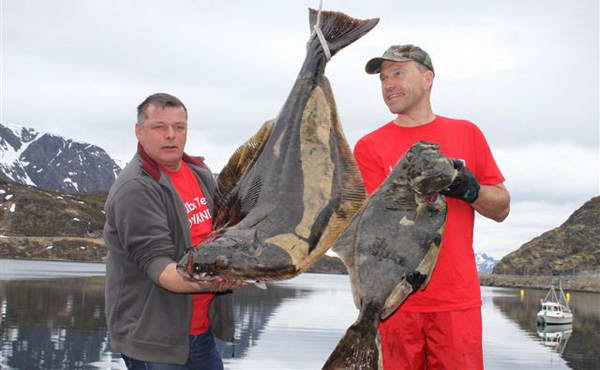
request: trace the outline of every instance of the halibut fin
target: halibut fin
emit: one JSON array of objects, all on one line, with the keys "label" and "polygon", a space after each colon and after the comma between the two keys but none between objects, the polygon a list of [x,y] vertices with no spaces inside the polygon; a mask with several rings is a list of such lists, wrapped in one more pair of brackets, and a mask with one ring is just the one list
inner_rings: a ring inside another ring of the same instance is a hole
[{"label": "halibut fin", "polygon": [[241,215],[241,201],[238,197],[237,187],[239,187],[240,180],[252,167],[261,153],[273,129],[274,120],[269,120],[263,124],[257,133],[236,149],[225,166],[220,172],[217,178],[217,198],[215,204],[215,215],[214,228],[217,229],[227,226],[233,226],[243,218]]},{"label": "halibut fin", "polygon": [[256,205],[260,195],[263,185],[262,178],[257,176],[253,180],[246,195],[241,202],[241,212],[242,218],[252,210]]},{"label": "halibut fin", "polygon": [[431,275],[430,273],[426,275],[417,270],[413,272],[405,275],[392,291],[386,300],[382,311],[380,317],[384,319],[390,316],[405,300],[408,296],[419,288],[424,288],[424,284],[429,281]]}]

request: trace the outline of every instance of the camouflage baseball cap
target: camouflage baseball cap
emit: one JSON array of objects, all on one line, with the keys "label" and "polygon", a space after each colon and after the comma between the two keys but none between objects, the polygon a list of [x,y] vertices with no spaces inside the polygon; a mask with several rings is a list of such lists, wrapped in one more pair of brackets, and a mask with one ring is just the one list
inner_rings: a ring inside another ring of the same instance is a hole
[{"label": "camouflage baseball cap", "polygon": [[377,57],[370,60],[367,62],[365,69],[368,74],[375,74],[380,72],[381,65],[384,60],[399,62],[412,61],[418,62],[426,67],[430,70],[435,73],[430,56],[425,51],[419,47],[411,44],[405,45],[393,45],[385,51],[382,57]]}]

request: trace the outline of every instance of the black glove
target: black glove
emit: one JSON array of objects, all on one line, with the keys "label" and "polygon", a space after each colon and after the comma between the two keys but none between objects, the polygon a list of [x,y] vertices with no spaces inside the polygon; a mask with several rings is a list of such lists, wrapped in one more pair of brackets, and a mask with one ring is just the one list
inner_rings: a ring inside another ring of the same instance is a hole
[{"label": "black glove", "polygon": [[440,192],[441,194],[452,197],[464,200],[472,204],[479,196],[480,185],[471,171],[467,168],[466,168],[461,160],[453,159],[454,168],[458,170],[458,174],[450,186]]}]

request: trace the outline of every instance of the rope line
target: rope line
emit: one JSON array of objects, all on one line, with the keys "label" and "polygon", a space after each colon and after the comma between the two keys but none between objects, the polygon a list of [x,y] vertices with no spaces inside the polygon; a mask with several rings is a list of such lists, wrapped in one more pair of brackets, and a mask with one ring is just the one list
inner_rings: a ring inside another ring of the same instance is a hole
[{"label": "rope line", "polygon": [[322,10],[323,0],[320,0],[316,23],[313,28],[313,30],[311,34],[311,39],[316,34],[323,49],[325,56],[328,62],[331,58],[331,52],[328,46],[325,38],[320,27],[321,15]]}]

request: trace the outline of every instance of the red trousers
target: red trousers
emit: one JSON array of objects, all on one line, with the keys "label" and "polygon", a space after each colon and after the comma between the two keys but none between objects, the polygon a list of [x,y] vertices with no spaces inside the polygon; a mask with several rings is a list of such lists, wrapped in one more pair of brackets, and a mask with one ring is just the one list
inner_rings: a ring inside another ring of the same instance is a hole
[{"label": "red trousers", "polygon": [[380,323],[379,330],[383,355],[384,370],[435,370],[439,369],[452,370],[483,370],[482,330],[481,309],[476,308],[457,311],[435,312],[409,312],[397,310],[391,317]]}]

